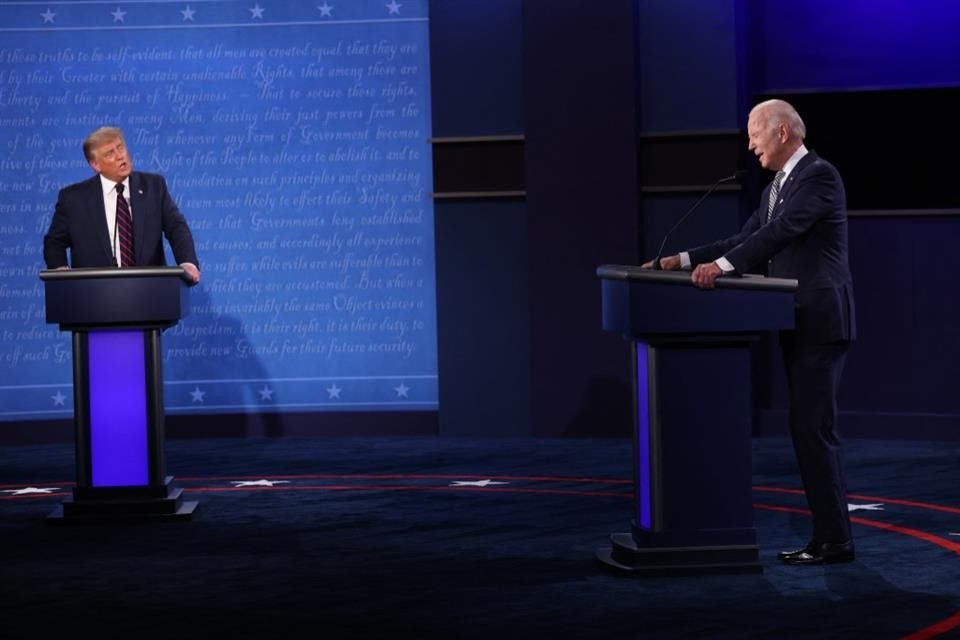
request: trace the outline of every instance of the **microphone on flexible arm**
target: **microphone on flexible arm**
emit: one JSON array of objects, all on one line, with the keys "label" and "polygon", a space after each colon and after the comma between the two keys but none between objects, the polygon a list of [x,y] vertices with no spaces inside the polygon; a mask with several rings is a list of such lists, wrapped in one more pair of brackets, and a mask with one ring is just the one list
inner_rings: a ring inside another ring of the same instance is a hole
[{"label": "microphone on flexible arm", "polygon": [[652,263],[653,270],[662,270],[660,262],[664,248],[669,237],[704,201],[714,190],[722,184],[730,182],[739,182],[746,174],[746,170],[738,170],[733,174],[720,179],[713,184],[697,201],[690,209],[686,211],[668,231],[664,236],[657,253]]}]

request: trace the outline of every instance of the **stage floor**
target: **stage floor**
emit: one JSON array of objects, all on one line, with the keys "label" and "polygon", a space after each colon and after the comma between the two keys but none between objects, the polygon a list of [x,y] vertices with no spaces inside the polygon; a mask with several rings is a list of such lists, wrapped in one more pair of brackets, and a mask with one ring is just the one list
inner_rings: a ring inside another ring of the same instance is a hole
[{"label": "stage floor", "polygon": [[52,526],[46,518],[70,492],[74,475],[72,446],[60,444],[0,447],[0,617],[4,638],[61,636],[60,628],[112,637],[131,632],[142,638],[883,638],[960,637],[960,443],[850,440],[844,444],[858,558],[856,563],[826,567],[784,567],[775,553],[805,543],[811,529],[788,440],[779,437],[754,440],[754,512],[764,574],[629,579],[605,572],[593,559],[612,533],[629,531],[632,516],[631,443],[625,440],[377,438],[282,439],[175,439],[167,442],[167,471],[199,506],[189,522]]}]

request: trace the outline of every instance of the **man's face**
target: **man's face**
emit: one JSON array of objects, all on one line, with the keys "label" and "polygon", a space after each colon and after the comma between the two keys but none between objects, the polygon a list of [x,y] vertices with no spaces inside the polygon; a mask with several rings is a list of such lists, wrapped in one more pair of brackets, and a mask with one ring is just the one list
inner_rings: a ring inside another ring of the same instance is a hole
[{"label": "man's face", "polygon": [[124,140],[120,137],[108,141],[92,149],[92,158],[88,161],[94,171],[115,182],[120,182],[129,176],[132,170],[132,163],[128,155]]},{"label": "man's face", "polygon": [[774,171],[782,169],[789,157],[787,153],[787,143],[786,129],[783,125],[777,126],[772,126],[767,115],[763,110],[750,115],[748,122],[748,149],[756,155],[762,167]]}]

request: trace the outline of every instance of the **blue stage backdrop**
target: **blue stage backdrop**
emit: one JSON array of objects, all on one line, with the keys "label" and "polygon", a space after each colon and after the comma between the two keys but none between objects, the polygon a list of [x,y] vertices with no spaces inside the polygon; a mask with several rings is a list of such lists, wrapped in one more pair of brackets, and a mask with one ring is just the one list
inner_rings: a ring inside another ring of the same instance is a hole
[{"label": "blue stage backdrop", "polygon": [[0,2],[0,359],[0,420],[69,417],[72,413],[70,340],[44,320],[41,246],[59,188],[92,175],[80,148],[86,134],[103,124],[123,127],[136,169],[162,173],[193,229],[204,279],[193,291],[191,316],[164,334],[165,402],[171,413],[436,409],[437,401],[433,231],[432,227],[427,0],[327,0],[320,2],[191,0],[138,2]]}]

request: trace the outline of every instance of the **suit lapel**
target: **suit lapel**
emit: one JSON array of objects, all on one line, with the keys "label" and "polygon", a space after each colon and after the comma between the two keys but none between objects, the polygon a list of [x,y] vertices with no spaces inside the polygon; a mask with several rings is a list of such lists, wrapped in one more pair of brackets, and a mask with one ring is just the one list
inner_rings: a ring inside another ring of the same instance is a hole
[{"label": "suit lapel", "polygon": [[814,151],[809,151],[798,163],[790,173],[781,187],[777,203],[774,210],[774,216],[778,215],[780,211],[777,211],[790,196],[794,186],[804,170],[816,161],[817,157]]},{"label": "suit lapel", "polygon": [[136,172],[132,172],[129,179],[130,191],[130,200],[132,211],[134,234],[134,244],[136,264],[143,265],[145,258],[143,254],[145,227],[145,221],[149,215],[148,208],[148,201],[146,197],[146,187],[141,175]]},{"label": "suit lapel", "polygon": [[106,256],[114,256],[112,244],[111,230],[108,225],[104,200],[103,188],[99,173],[88,181],[87,195],[88,205],[87,209],[90,213],[89,228],[99,238],[101,246]]}]

